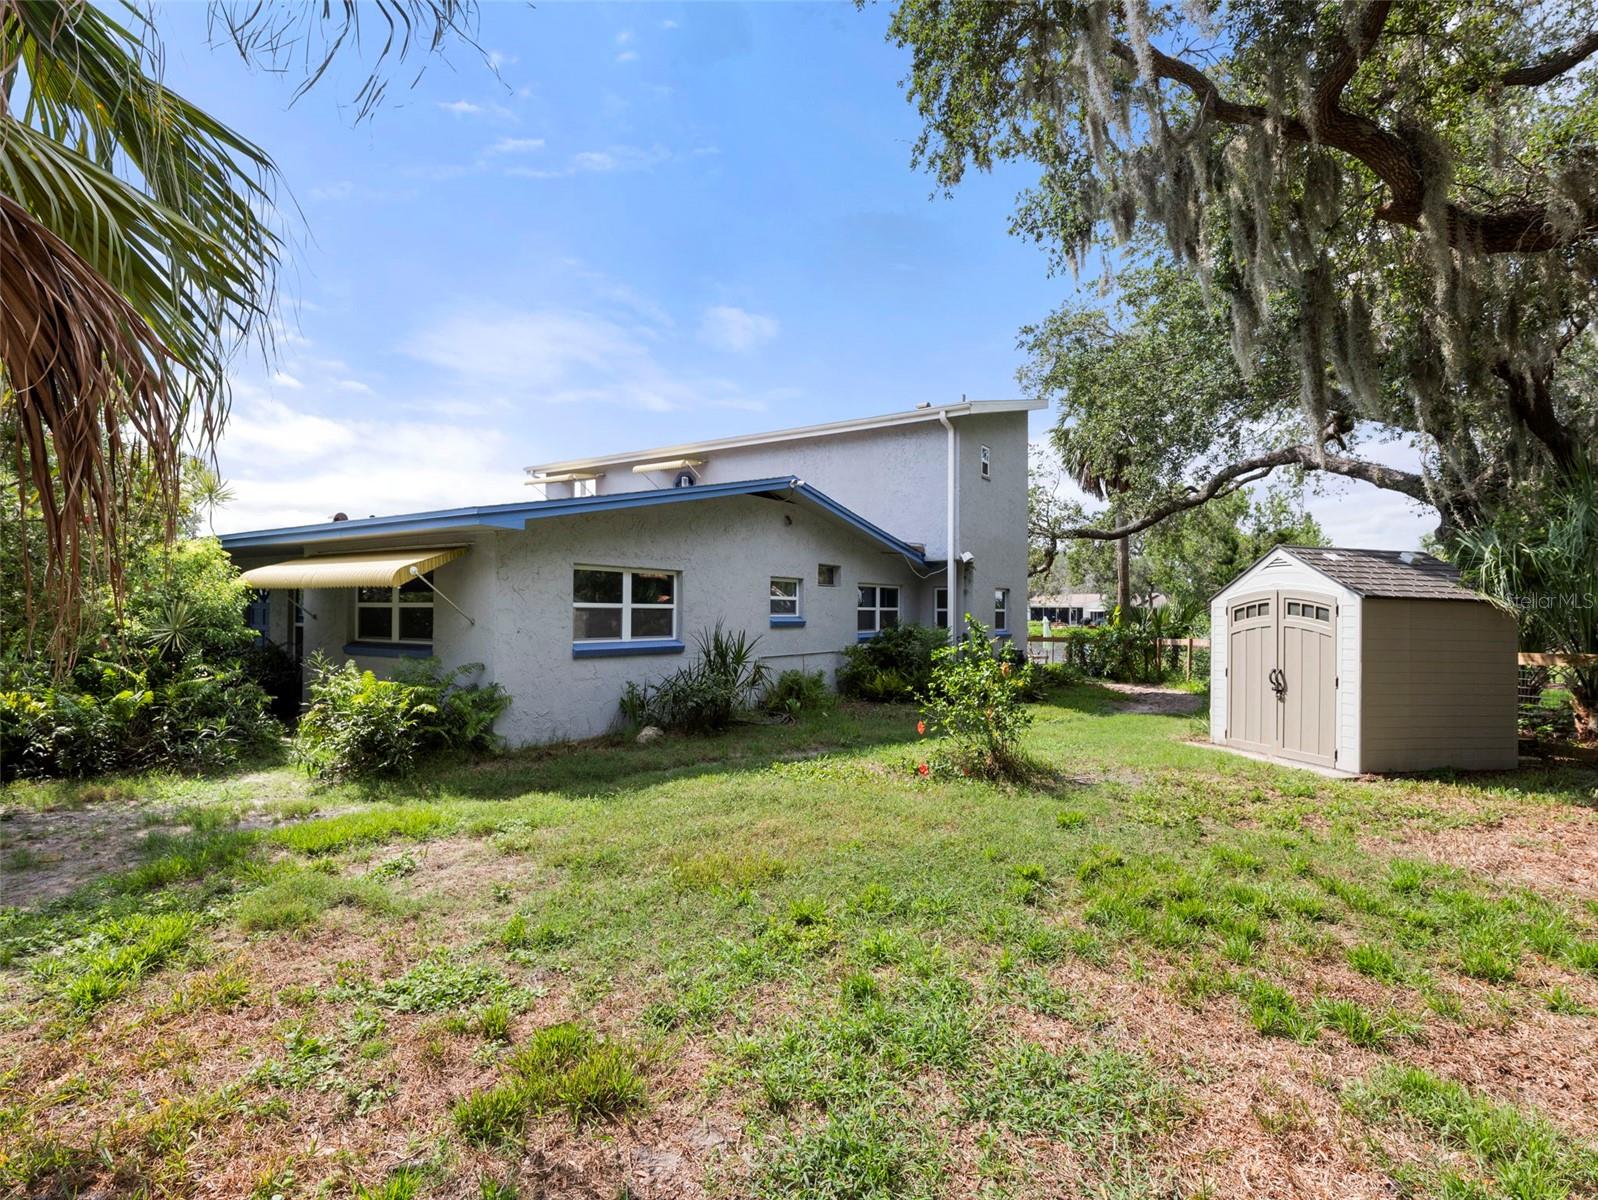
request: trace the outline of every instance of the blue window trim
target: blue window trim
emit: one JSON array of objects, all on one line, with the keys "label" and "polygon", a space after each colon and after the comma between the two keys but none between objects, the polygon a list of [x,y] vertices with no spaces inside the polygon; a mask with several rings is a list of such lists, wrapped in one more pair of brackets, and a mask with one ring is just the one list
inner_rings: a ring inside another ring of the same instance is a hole
[{"label": "blue window trim", "polygon": [[430,644],[380,643],[355,641],[344,644],[341,650],[345,655],[355,657],[410,657],[425,658],[434,656],[434,648]]},{"label": "blue window trim", "polygon": [[1006,640],[1011,639],[1013,634],[1008,630],[995,630],[993,634],[995,639]]},{"label": "blue window trim", "polygon": [[770,619],[770,628],[797,628],[805,626],[806,622],[805,617],[792,615],[772,615]]},{"label": "blue window trim", "polygon": [[683,653],[686,645],[679,639],[641,639],[626,642],[574,643],[572,647],[573,658],[671,654]]}]

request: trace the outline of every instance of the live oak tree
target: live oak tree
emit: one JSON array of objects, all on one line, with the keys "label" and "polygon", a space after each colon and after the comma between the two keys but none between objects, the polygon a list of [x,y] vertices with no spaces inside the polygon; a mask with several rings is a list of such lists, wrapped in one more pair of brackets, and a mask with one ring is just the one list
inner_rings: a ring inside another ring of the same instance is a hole
[{"label": "live oak tree", "polygon": [[[283,239],[277,170],[268,152],[168,88],[160,78],[164,52],[154,10],[118,0],[0,0],[0,432],[11,448],[3,519],[26,528],[9,542],[21,550],[0,590],[23,601],[7,622],[46,627],[45,648],[59,665],[71,662],[93,590],[103,585],[120,596],[128,516],[154,502],[172,518],[178,508],[187,439],[206,453],[226,419],[228,362],[252,338],[268,346]],[[471,35],[476,13],[472,0],[334,0],[316,4],[215,0],[210,9],[216,38],[248,62],[300,76],[299,93],[319,81],[337,59],[374,46],[373,66],[352,96],[356,116],[368,115],[385,95],[387,66]]]},{"label": "live oak tree", "polygon": [[[1144,384],[1142,420],[1113,402],[1099,431],[1072,429],[1072,444],[1096,443],[1100,474],[1134,483],[1108,526],[1077,529],[1077,536],[1117,539],[1285,467],[1357,477],[1436,506],[1446,530],[1476,527],[1530,491],[1560,488],[1598,455],[1598,357],[1591,320],[1598,279],[1598,25],[1586,0],[1307,3],[1293,0],[1230,4],[1212,14],[1205,5],[901,0],[891,34],[913,54],[907,87],[926,124],[916,154],[945,188],[1004,159],[1036,163],[1039,182],[1021,196],[1012,226],[1051,250],[1056,267],[1123,266],[1123,242],[1145,229],[1195,282],[1189,297],[1172,278],[1134,282],[1129,302],[1141,329],[1069,309],[1030,332],[1035,382],[1067,388],[1099,374]],[[1372,430],[1414,433],[1425,457],[1421,473],[1394,472],[1354,452]],[[1096,342],[1114,352],[1096,357],[1076,352]]]}]

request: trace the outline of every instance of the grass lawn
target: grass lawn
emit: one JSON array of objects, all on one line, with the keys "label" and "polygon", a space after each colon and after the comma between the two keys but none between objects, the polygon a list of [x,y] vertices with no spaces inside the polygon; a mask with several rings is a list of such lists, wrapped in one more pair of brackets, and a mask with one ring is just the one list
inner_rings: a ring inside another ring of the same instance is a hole
[{"label": "grass lawn", "polygon": [[445,1197],[581,1196],[1506,1197],[1531,1200],[1598,1195],[1598,771],[1570,766],[1496,776],[1350,782],[1267,766],[1192,744],[1204,727],[1191,716],[1118,711],[1134,698],[1084,686],[1039,705],[1028,748],[1054,775],[1029,789],[919,779],[913,709],[848,707],[792,725],[748,726],[723,739],[587,746],[437,768],[389,788],[323,787],[282,765],[203,782],[154,777],[9,789],[0,826],[0,1192],[22,1196]]}]

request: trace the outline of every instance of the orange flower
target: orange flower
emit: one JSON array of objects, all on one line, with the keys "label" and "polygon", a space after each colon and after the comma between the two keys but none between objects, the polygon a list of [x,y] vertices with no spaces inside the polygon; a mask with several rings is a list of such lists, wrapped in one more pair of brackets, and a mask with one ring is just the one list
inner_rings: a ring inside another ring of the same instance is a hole
[{"label": "orange flower", "polygon": [[925,762],[921,762],[916,768],[919,775],[925,777],[929,775],[929,765]]},{"label": "orange flower", "polygon": [[1001,674],[1007,678],[1011,673],[1011,664],[1006,662],[1006,663],[1001,664]]},{"label": "orange flower", "polygon": [[918,721],[916,728],[918,735],[925,735],[926,731],[926,724],[924,720],[922,721]]}]

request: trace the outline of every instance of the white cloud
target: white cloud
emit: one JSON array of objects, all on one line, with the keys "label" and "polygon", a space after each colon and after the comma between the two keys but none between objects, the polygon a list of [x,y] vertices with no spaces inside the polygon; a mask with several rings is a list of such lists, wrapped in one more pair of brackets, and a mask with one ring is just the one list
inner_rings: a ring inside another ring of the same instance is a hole
[{"label": "white cloud", "polygon": [[615,41],[617,45],[622,46],[629,44],[634,40],[634,32],[630,29],[625,29],[618,32],[615,36]]},{"label": "white cloud", "polygon": [[339,390],[368,395],[373,394],[373,389],[367,384],[357,379],[336,379],[335,385]]},{"label": "white cloud", "polygon": [[678,22],[672,19],[666,19],[659,22],[659,28],[663,30],[672,30],[678,28]]},{"label": "white cloud", "polygon": [[701,340],[714,348],[735,353],[748,352],[770,342],[778,333],[779,323],[776,319],[732,306],[715,306],[706,310],[702,318],[699,332]]},{"label": "white cloud", "polygon": [[281,370],[273,373],[271,377],[273,383],[279,386],[293,390],[303,390],[304,384],[299,379]]},{"label": "white cloud", "polygon": [[499,139],[487,148],[485,153],[489,155],[499,155],[529,153],[542,149],[545,145],[545,140],[541,138],[514,138],[506,137]]},{"label": "white cloud", "polygon": [[489,50],[487,57],[490,67],[496,70],[502,66],[514,64],[519,61],[517,57],[498,50]]},{"label": "white cloud", "polygon": [[637,60],[639,56],[637,51],[632,50],[624,50],[615,56],[616,63],[625,63]]},{"label": "white cloud", "polygon": [[668,412],[711,407],[762,407],[769,394],[750,395],[732,381],[671,368],[655,357],[660,332],[654,323],[639,325],[634,311],[625,318],[572,310],[475,310],[453,313],[417,336],[405,349],[412,357],[456,375],[458,392],[471,396],[504,396],[514,407],[534,403],[557,405],[600,405],[653,412]]},{"label": "white cloud", "polygon": [[574,154],[562,166],[549,168],[507,167],[504,172],[507,176],[535,179],[565,178],[581,174],[612,173],[647,170],[672,158],[670,150],[658,145],[647,148],[622,145],[600,150],[581,151]]},{"label": "white cloud", "polygon": [[493,103],[478,103],[463,98],[453,101],[437,101],[437,108],[457,116],[488,116],[500,118],[507,118],[513,115],[510,110],[499,104]]}]

